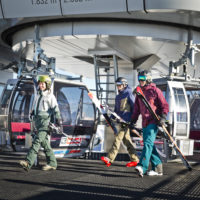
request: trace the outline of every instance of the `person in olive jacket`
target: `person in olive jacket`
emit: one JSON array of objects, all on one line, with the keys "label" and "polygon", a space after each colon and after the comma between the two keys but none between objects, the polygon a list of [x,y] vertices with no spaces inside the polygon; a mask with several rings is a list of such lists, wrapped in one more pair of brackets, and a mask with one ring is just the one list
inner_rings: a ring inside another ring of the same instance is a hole
[{"label": "person in olive jacket", "polygon": [[37,97],[36,95],[35,107],[32,113],[33,117],[34,125],[36,129],[37,132],[33,140],[32,145],[25,159],[20,161],[20,165],[27,171],[31,168],[35,161],[40,147],[43,147],[46,157],[47,165],[43,166],[42,170],[56,170],[57,166],[57,162],[48,138],[49,124],[51,120],[52,114],[56,120],[56,124],[61,127],[61,118],[59,109],[57,101],[50,89],[51,87],[51,81],[50,77],[46,75],[41,75],[43,76],[39,76],[38,81],[39,89]]}]

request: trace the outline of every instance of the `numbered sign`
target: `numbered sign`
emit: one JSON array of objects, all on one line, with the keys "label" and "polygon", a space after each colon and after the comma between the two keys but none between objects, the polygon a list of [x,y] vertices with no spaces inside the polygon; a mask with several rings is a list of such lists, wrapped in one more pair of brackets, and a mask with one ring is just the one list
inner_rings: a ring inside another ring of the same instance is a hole
[{"label": "numbered sign", "polygon": [[61,0],[63,15],[74,14],[81,14],[96,13],[100,13],[119,12],[126,12],[126,1],[124,0]]},{"label": "numbered sign", "polygon": [[50,16],[56,16],[61,15],[60,3],[59,0],[13,0],[2,0],[2,7],[4,15],[4,18],[12,18],[27,17],[31,17]]}]

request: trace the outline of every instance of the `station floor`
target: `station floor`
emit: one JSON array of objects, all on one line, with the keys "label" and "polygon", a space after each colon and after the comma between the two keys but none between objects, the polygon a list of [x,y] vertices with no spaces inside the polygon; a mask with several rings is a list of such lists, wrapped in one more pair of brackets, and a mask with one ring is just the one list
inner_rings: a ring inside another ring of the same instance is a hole
[{"label": "station floor", "polygon": [[[109,200],[132,199],[142,200],[145,199],[178,199],[182,200],[187,199],[200,199],[200,160],[198,155],[195,161],[190,161],[193,168],[193,171],[188,171],[182,163],[177,161],[173,162],[164,163],[164,175],[160,177],[151,177],[145,176],[142,178],[138,177],[138,176],[133,168],[125,168],[126,162],[124,161],[116,161],[112,166],[108,168],[99,160],[80,159],[66,158],[58,159],[58,167],[56,171],[49,171],[45,172],[40,169],[40,167],[34,167],[28,172],[24,171],[18,164],[19,160],[24,158],[25,154],[17,153],[5,153],[0,152],[0,200],[7,200],[13,199],[22,200],[31,200],[35,199],[40,200],[57,200],[61,199],[70,200]],[[44,165],[45,161],[43,157],[40,160],[40,165]]]}]

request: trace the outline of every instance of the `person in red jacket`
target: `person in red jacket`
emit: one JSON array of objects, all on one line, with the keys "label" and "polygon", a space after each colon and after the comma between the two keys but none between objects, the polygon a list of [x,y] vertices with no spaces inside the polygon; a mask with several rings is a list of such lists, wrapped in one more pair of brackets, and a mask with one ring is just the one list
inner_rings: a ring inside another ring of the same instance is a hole
[{"label": "person in red jacket", "polygon": [[[136,123],[140,114],[141,114],[142,118],[143,136],[143,141],[144,145],[140,159],[139,163],[135,168],[139,176],[143,177],[143,175],[146,174],[150,176],[163,175],[163,169],[162,162],[156,149],[154,145],[154,141],[155,141],[158,130],[158,125],[155,120],[151,114],[145,106],[141,99],[136,96],[134,110],[132,116],[132,124]],[[169,111],[169,107],[167,102],[161,90],[157,88],[155,84],[151,82],[151,74],[145,70],[138,73],[138,80],[141,88],[145,96],[152,108],[159,117],[160,115],[160,124],[163,124],[166,120],[167,115]],[[151,162],[152,170],[147,172],[149,166],[149,162]]]}]

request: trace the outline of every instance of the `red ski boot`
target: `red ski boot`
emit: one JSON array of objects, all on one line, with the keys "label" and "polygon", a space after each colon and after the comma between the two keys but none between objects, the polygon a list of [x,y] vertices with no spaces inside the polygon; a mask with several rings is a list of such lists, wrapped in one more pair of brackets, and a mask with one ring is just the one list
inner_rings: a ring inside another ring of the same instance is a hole
[{"label": "red ski boot", "polygon": [[133,161],[128,163],[127,162],[126,167],[136,167],[139,162],[140,161]]},{"label": "red ski boot", "polygon": [[111,163],[110,164],[109,158],[102,156],[101,159],[105,164],[107,167],[110,167]]}]

